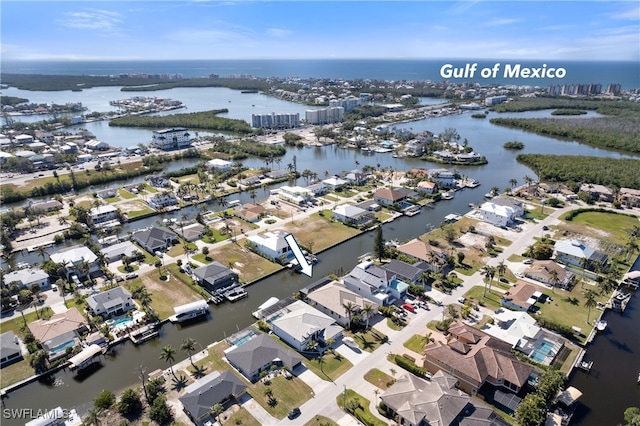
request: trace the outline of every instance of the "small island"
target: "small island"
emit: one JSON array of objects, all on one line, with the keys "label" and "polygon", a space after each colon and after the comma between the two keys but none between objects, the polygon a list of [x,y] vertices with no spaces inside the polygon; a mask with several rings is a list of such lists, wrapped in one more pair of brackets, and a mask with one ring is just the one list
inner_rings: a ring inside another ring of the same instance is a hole
[{"label": "small island", "polygon": [[505,149],[514,150],[520,150],[524,148],[524,143],[517,141],[506,141],[503,146]]},{"label": "small island", "polygon": [[481,119],[483,119],[487,117],[487,114],[485,113],[475,113],[471,115],[472,118]]},{"label": "small island", "polygon": [[551,115],[571,115],[569,116],[576,115],[582,115],[587,114],[587,111],[583,110],[568,108],[561,108],[555,110],[551,112]]}]

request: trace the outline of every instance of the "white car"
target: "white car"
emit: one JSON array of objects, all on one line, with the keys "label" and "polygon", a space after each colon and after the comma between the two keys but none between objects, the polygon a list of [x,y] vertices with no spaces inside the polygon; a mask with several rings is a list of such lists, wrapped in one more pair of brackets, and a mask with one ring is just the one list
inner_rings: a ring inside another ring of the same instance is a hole
[{"label": "white car", "polygon": [[466,303],[466,298],[462,297],[459,297],[457,300],[459,303],[464,304]]},{"label": "white car", "polygon": [[342,338],[343,343],[350,347],[358,349],[359,347],[356,341],[352,338],[348,336]]}]

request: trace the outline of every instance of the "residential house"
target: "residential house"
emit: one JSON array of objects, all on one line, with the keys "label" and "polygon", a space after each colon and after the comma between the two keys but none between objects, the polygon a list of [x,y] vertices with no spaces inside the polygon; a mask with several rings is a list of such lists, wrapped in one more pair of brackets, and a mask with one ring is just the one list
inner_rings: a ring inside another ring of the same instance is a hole
[{"label": "residential house", "polygon": [[609,258],[606,254],[599,252],[595,249],[587,246],[577,240],[558,240],[554,246],[556,260],[569,265],[592,270],[604,267],[608,262]]},{"label": "residential house", "polygon": [[357,265],[343,279],[344,285],[350,290],[364,297],[381,306],[385,306],[390,304],[397,300],[403,300],[406,296],[409,286],[410,285],[398,279],[395,274],[375,265],[373,261],[365,261]]},{"label": "residential house", "polygon": [[348,184],[348,181],[345,180],[337,177],[332,177],[325,179],[321,182],[325,185],[330,189],[334,191],[341,190],[344,186]]},{"label": "residential house", "polygon": [[618,199],[621,205],[628,208],[633,208],[640,207],[640,190],[636,189],[622,187],[619,191],[619,197]]},{"label": "residential house", "polygon": [[381,206],[371,199],[372,200],[366,200],[355,204],[355,206],[365,210],[372,211],[379,211],[381,210]]},{"label": "residential house", "polygon": [[135,232],[133,235],[133,240],[150,253],[153,254],[158,251],[164,251],[178,240],[177,234],[172,231],[159,227],[153,226],[145,230]]},{"label": "residential house", "polygon": [[91,208],[89,214],[92,222],[94,226],[98,227],[102,227],[110,223],[114,223],[120,224],[118,217],[118,209],[112,205],[108,204],[106,205],[100,205],[100,206]]},{"label": "residential house", "polygon": [[80,342],[80,337],[89,330],[84,316],[79,312],[77,308],[73,307],[61,313],[56,313],[48,319],[39,319],[28,324],[28,328],[33,336],[42,343],[43,347],[49,352],[50,358],[56,358],[64,355],[67,347],[77,346]]},{"label": "residential house", "polygon": [[425,271],[425,270],[415,265],[410,264],[393,258],[390,262],[382,264],[381,267],[386,270],[393,274],[399,279],[405,282],[413,284],[418,284]]},{"label": "residential house", "polygon": [[438,187],[447,188],[455,188],[457,183],[455,174],[447,169],[443,168],[436,169],[430,169],[427,171],[429,179],[436,183]]},{"label": "residential house", "polygon": [[118,193],[117,189],[105,189],[107,190],[98,191],[97,194],[98,197],[103,199],[117,197]]},{"label": "residential house", "polygon": [[386,206],[390,206],[403,201],[406,199],[406,195],[403,193],[395,189],[385,188],[380,188],[375,191],[373,199],[378,204]]},{"label": "residential house", "polygon": [[90,150],[97,151],[103,151],[109,149],[110,147],[108,143],[103,141],[93,140],[89,141],[85,143],[85,148]]},{"label": "residential house", "polygon": [[151,145],[163,150],[181,149],[190,146],[191,142],[191,135],[185,127],[177,127],[175,128],[171,128],[155,131],[153,131]]},{"label": "residential house", "polygon": [[24,269],[20,269],[4,274],[3,279],[5,285],[8,286],[16,282],[20,288],[27,289],[31,289],[34,285],[38,285],[42,289],[46,289],[50,287],[49,276],[44,270],[37,268],[28,268]]},{"label": "residential house", "polygon": [[435,182],[429,181],[421,181],[416,185],[416,190],[420,193],[431,195],[435,194],[437,191],[437,187]]},{"label": "residential house", "polygon": [[259,334],[241,345],[227,350],[225,356],[231,365],[234,367],[248,379],[253,382],[259,379],[262,371],[269,372],[273,366],[280,368],[285,367],[290,371],[301,365],[303,359],[295,352],[283,346],[277,342],[267,334]]},{"label": "residential house", "polygon": [[122,285],[103,292],[94,294],[86,299],[88,306],[94,315],[99,315],[105,318],[122,315],[130,310],[135,309],[131,294]]},{"label": "residential house", "polygon": [[279,188],[279,198],[284,201],[297,205],[305,203],[311,199],[311,192],[306,188],[301,187],[297,186],[290,186],[286,185]]},{"label": "residential house", "polygon": [[422,261],[426,263],[426,268],[431,271],[436,272],[442,272],[442,271],[446,265],[446,255],[440,248],[416,238],[408,242],[397,247],[398,252],[410,257],[410,258]]},{"label": "residential house", "polygon": [[358,227],[365,226],[373,222],[374,218],[373,212],[351,205],[341,205],[333,208],[333,217],[335,220],[345,224]]},{"label": "residential house", "polygon": [[454,425],[477,425],[496,426],[502,424],[491,408],[473,399],[468,395],[455,387],[459,380],[440,370],[428,381],[411,374],[402,374],[380,397],[390,417],[398,416],[397,424],[412,426],[435,425],[449,426]]},{"label": "residential house", "polygon": [[282,169],[278,170],[273,170],[266,173],[266,176],[271,179],[276,180],[282,179],[288,177],[291,172],[287,169]]},{"label": "residential house", "polygon": [[437,341],[427,345],[424,352],[424,367],[430,372],[435,373],[439,370],[447,372],[458,380],[458,388],[474,397],[482,385],[488,384],[498,389],[505,389],[510,392],[517,393],[527,382],[534,368],[525,363],[520,361],[511,352],[511,345],[463,323],[457,322],[449,326],[449,335],[446,343]]},{"label": "residential house", "polygon": [[524,276],[537,281],[564,289],[568,289],[570,287],[574,277],[574,274],[552,260],[536,260],[524,272]]},{"label": "residential house", "polygon": [[281,339],[298,351],[307,351],[308,345],[314,342],[324,347],[329,339],[336,341],[342,336],[343,328],[332,318],[301,301],[296,301],[286,307],[282,315],[271,323],[273,332]]},{"label": "residential house", "polygon": [[345,305],[351,304],[355,310],[350,315],[360,315],[362,319],[362,309],[367,305],[371,306],[373,311],[372,316],[377,313],[379,305],[371,300],[364,297],[350,290],[343,284],[337,281],[332,281],[319,287],[315,288],[306,295],[306,302],[330,317],[343,326],[347,327],[351,319],[349,314],[346,312]]},{"label": "residential house", "polygon": [[510,207],[514,212],[515,217],[522,217],[526,212],[526,210],[523,202],[515,198],[503,196],[499,196],[492,199],[491,202],[497,205],[502,206]]},{"label": "residential house", "polygon": [[308,190],[313,197],[318,197],[327,194],[328,190],[328,188],[324,183],[320,182],[319,182],[307,186],[305,189]]},{"label": "residential house", "polygon": [[590,199],[594,201],[613,202],[614,200],[614,194],[612,190],[607,187],[603,185],[595,184],[585,184],[580,185],[579,192],[583,192],[587,193]]},{"label": "residential house", "polygon": [[514,350],[517,350],[526,355],[534,361],[544,365],[550,365],[563,347],[565,343],[565,339],[552,332],[543,329],[538,326],[535,319],[528,312],[517,311],[501,308],[494,314],[494,324],[487,323],[482,329],[482,331],[502,341],[509,343]]},{"label": "residential house", "polygon": [[0,334],[0,368],[7,366],[15,362],[22,360],[23,358],[22,352],[18,338],[13,331],[7,331],[7,332]]},{"label": "residential house", "polygon": [[247,221],[252,223],[257,222],[263,217],[266,212],[266,210],[262,205],[258,205],[249,203],[238,207],[234,208],[234,214],[239,217]]},{"label": "residential house", "polygon": [[67,276],[76,275],[80,278],[83,278],[96,272],[100,271],[100,266],[98,262],[98,258],[88,247],[84,246],[78,245],[56,253],[51,254],[50,258],[52,262],[62,264],[66,267]]},{"label": "residential house", "polygon": [[37,202],[30,205],[31,211],[37,212],[41,212],[46,213],[63,209],[63,204],[56,200],[49,200],[47,201]]},{"label": "residential house", "polygon": [[195,223],[183,226],[177,225],[179,226],[174,226],[175,231],[185,240],[191,242],[199,240],[206,230],[205,226],[199,223]]},{"label": "residential house", "polygon": [[207,167],[214,170],[215,171],[222,172],[226,172],[230,170],[231,170],[233,163],[230,161],[219,159],[213,159],[211,160],[210,160],[206,163]]},{"label": "residential house", "polygon": [[367,179],[367,175],[360,170],[354,169],[344,175],[343,179],[347,181],[350,184],[357,186],[361,186],[366,184]]},{"label": "residential house", "polygon": [[226,287],[238,282],[238,274],[220,263],[216,261],[198,268],[193,271],[194,276],[199,285],[211,292],[221,288]]},{"label": "residential house", "polygon": [[26,145],[34,142],[33,136],[26,134],[21,134],[14,137],[13,140],[16,145]]},{"label": "residential house", "polygon": [[179,201],[177,197],[173,193],[169,193],[163,192],[165,193],[158,193],[148,199],[147,202],[149,206],[155,209],[160,209],[172,206],[178,205]]},{"label": "residential house", "polygon": [[276,261],[278,260],[284,263],[294,257],[293,253],[285,239],[287,233],[283,231],[273,231],[264,233],[261,235],[252,235],[246,238],[252,245],[255,250],[267,258]]},{"label": "residential house", "polygon": [[125,256],[132,258],[139,258],[144,256],[138,247],[130,241],[126,241],[120,242],[115,244],[109,245],[101,250],[101,252],[104,256],[107,263],[115,262],[121,260]]},{"label": "residential house", "polygon": [[478,215],[481,220],[494,225],[504,227],[512,223],[516,216],[514,209],[508,206],[501,205],[491,202],[484,202],[478,210]]},{"label": "residential house", "polygon": [[507,291],[501,295],[501,305],[513,310],[522,311],[528,311],[537,301],[537,297],[541,294],[535,285],[529,284],[523,281],[517,281],[516,284]]},{"label": "residential house", "polygon": [[[247,386],[234,374],[229,369],[221,373],[215,372],[209,374],[186,387],[184,395],[179,398],[184,411],[194,424],[199,425],[204,423],[207,419],[211,418],[211,408],[218,403],[224,405],[229,401],[240,397],[245,391]],[[217,419],[211,419],[212,423]]]}]

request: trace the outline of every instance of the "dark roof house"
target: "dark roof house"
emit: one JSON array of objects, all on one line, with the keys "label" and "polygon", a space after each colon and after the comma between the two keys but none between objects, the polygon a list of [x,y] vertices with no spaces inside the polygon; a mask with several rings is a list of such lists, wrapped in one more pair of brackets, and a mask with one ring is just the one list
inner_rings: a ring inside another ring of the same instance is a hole
[{"label": "dark roof house", "polygon": [[238,282],[238,274],[216,261],[206,265],[198,268],[193,271],[198,284],[206,288],[207,290],[212,291],[228,286],[234,283]]},{"label": "dark roof house", "polygon": [[178,239],[177,234],[169,230],[162,228],[153,226],[145,230],[134,233],[133,237],[136,242],[145,249],[152,254],[158,251],[162,251]]},{"label": "dark roof house", "polygon": [[239,397],[246,390],[246,385],[229,370],[225,370],[222,374],[212,373],[198,380],[185,388],[185,395],[179,398],[185,412],[193,422],[197,424],[201,423],[210,416],[211,409],[215,404],[219,403],[223,404],[230,399]]},{"label": "dark roof house", "polygon": [[12,330],[7,332],[0,334],[0,367],[4,367],[20,360],[24,358],[23,357],[18,339]]},{"label": "dark roof house", "polygon": [[302,358],[296,353],[275,342],[272,338],[265,334],[261,334],[247,342],[226,353],[226,357],[231,364],[246,377],[253,382],[258,379],[261,371],[268,371],[273,364],[279,367],[287,367],[289,371],[293,370],[302,362]]}]

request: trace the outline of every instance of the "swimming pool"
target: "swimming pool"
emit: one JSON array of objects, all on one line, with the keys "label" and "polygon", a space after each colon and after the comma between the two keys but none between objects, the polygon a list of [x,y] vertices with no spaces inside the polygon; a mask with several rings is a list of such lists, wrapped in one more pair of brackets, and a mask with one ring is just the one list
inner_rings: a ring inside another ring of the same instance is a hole
[{"label": "swimming pool", "polygon": [[58,353],[63,352],[65,351],[67,347],[71,347],[75,346],[75,340],[71,340],[71,341],[66,342],[55,347],[50,349],[50,353],[54,355]]},{"label": "swimming pool", "polygon": [[541,344],[535,351],[532,355],[531,358],[535,361],[539,363],[543,363],[544,361],[550,353],[552,348],[554,347],[554,344],[545,340]]},{"label": "swimming pool", "polygon": [[123,318],[113,319],[107,320],[106,323],[113,328],[117,330],[120,329],[124,329],[134,321],[131,317],[121,317]]}]

